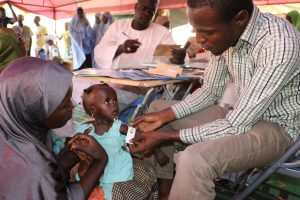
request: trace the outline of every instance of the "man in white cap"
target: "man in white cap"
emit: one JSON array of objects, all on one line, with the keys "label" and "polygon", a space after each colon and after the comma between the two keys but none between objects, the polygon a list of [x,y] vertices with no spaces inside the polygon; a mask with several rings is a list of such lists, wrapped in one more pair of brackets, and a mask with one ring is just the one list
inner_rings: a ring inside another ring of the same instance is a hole
[{"label": "man in white cap", "polygon": [[61,56],[60,56],[58,47],[54,44],[55,36],[50,34],[45,37],[46,43],[44,47],[46,55],[46,59],[49,60],[61,60]]}]

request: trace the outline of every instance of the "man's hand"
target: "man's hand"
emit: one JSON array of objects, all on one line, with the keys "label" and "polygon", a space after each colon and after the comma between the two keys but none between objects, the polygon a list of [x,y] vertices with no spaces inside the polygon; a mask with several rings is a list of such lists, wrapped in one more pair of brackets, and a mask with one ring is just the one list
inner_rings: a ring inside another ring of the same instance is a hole
[{"label": "man's hand", "polygon": [[129,145],[130,152],[133,154],[134,153],[142,152],[154,149],[157,146],[163,142],[162,135],[160,132],[152,132],[144,133],[145,132],[138,134],[131,140],[133,144],[131,145]]},{"label": "man's hand", "polygon": [[130,40],[127,40],[123,43],[122,48],[123,52],[126,53],[135,53],[140,46],[141,44],[138,40],[138,39],[133,40],[129,39]]},{"label": "man's hand", "polygon": [[150,113],[145,115],[139,116],[136,118],[132,120],[132,125],[138,130],[144,132],[148,132],[153,131],[161,127],[164,123],[162,119],[158,113],[156,112],[152,113]]},{"label": "man's hand", "polygon": [[152,150],[157,146],[164,142],[171,141],[181,141],[179,134],[179,131],[173,131],[163,132],[157,131],[155,132],[151,132],[145,133],[145,132],[134,135],[136,136],[130,141],[134,144],[129,145],[130,152],[133,154],[135,153],[148,151],[151,150]]},{"label": "man's hand", "polygon": [[176,64],[184,64],[184,62],[186,54],[186,49],[182,48],[178,48],[180,49],[173,49],[172,52],[172,58],[170,59],[171,63]]}]

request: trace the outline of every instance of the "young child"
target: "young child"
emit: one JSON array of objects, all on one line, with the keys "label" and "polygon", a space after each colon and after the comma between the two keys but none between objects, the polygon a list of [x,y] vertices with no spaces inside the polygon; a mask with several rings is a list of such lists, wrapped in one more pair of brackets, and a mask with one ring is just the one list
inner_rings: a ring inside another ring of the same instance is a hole
[{"label": "young child", "polygon": [[[83,106],[87,114],[88,114],[94,118],[93,120],[75,127],[76,131],[82,133],[87,133],[95,138],[105,150],[109,157],[108,162],[103,175],[100,180],[100,185],[104,191],[105,199],[108,200],[112,199],[112,192],[113,184],[117,182],[124,182],[131,181],[134,175],[133,170],[133,161],[130,153],[126,150],[125,141],[128,127],[121,122],[118,118],[119,111],[116,91],[106,84],[97,84],[85,89],[82,98]],[[90,157],[80,156],[82,160],[79,166],[78,172],[79,176],[83,175],[91,162]]]},{"label": "young child", "polygon": [[46,59],[49,60],[53,60],[58,61],[59,64],[61,60],[62,61],[59,51],[58,47],[54,44],[54,42],[55,36],[51,35],[48,35],[45,37],[46,43],[44,46],[45,53],[46,55]]}]

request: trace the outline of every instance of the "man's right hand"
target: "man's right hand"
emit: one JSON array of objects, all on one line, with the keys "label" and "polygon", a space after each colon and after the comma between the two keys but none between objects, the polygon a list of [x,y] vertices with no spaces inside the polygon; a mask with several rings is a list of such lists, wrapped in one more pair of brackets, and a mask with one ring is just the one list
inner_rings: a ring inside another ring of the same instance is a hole
[{"label": "man's right hand", "polygon": [[135,53],[140,46],[141,44],[138,40],[138,39],[133,40],[131,39],[127,40],[122,44],[122,49],[124,53]]},{"label": "man's right hand", "polygon": [[139,116],[136,118],[132,120],[132,125],[138,130],[144,132],[148,132],[153,131],[161,127],[164,123],[162,119],[159,114],[159,112],[153,112],[155,113],[150,113],[145,115]]}]

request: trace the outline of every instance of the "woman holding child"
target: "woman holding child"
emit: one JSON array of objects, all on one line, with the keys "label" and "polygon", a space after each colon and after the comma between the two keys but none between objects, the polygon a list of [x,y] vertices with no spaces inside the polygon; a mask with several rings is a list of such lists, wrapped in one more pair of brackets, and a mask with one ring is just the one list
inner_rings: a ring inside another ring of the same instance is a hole
[{"label": "woman holding child", "polygon": [[[37,58],[28,57],[24,57],[15,60],[1,73],[0,78],[0,189],[0,199],[28,199],[32,200],[47,199],[57,199],[61,200],[66,199],[84,199],[88,198],[94,188],[98,185],[99,179],[104,170],[108,160],[107,154],[94,138],[86,134],[78,134],[74,136],[56,158],[52,152],[51,129],[59,128],[65,125],[72,115],[73,106],[71,102],[72,86],[72,74],[54,62],[52,61],[44,61]],[[91,158],[91,162],[85,173],[81,178],[79,182],[70,183],[68,175],[72,167],[79,162],[82,156]],[[132,191],[127,191],[117,190],[122,192],[116,196],[125,199]],[[156,182],[154,182],[149,187],[155,189]],[[134,172],[134,179],[138,178],[138,173]],[[123,188],[128,188],[125,182]]]}]

